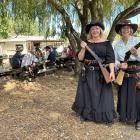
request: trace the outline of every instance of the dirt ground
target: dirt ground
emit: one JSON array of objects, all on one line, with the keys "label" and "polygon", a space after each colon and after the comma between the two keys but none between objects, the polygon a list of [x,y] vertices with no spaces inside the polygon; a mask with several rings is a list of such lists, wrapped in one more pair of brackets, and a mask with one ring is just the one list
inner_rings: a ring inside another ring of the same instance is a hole
[{"label": "dirt ground", "polygon": [[128,125],[117,122],[111,126],[108,126],[104,124],[97,124],[93,122],[81,122],[76,114],[71,110],[71,106],[74,100],[76,91],[77,83],[77,78],[72,77],[74,73],[70,72],[59,71],[54,74],[52,74],[45,76],[41,76],[37,77],[36,81],[32,82],[23,81],[15,80],[8,76],[0,77],[0,140],[140,140],[140,131],[136,131],[133,125]]}]

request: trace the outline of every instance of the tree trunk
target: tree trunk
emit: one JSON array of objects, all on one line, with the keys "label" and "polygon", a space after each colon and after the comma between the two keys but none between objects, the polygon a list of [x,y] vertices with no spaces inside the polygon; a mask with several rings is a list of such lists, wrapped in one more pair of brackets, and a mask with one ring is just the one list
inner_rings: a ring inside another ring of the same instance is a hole
[{"label": "tree trunk", "polygon": [[[76,54],[77,54],[78,42],[77,43],[73,35],[68,31],[66,31],[66,34],[69,40],[70,44],[70,45],[72,49],[75,53]],[[79,75],[80,69],[80,65],[79,61],[77,57],[76,56],[74,61],[75,63],[74,72],[75,76],[78,75]]]}]

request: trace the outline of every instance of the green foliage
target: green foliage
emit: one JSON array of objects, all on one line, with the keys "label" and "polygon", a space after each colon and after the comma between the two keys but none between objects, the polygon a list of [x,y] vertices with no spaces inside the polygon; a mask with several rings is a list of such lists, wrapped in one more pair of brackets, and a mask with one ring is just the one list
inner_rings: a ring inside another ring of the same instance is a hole
[{"label": "green foliage", "polygon": [[137,0],[116,0],[115,3],[115,4],[124,8],[125,10],[127,8],[135,2]]},{"label": "green foliage", "polygon": [[37,34],[37,25],[34,23],[29,19],[25,17],[23,19],[19,19],[17,18],[14,23],[13,25],[13,29],[14,29],[16,35],[20,35],[18,34],[25,35],[32,35]]},{"label": "green foliage", "polygon": [[8,38],[8,26],[6,26],[0,25],[0,37],[4,38]]},{"label": "green foliage", "polygon": [[139,26],[137,27],[139,27],[136,33],[136,36],[139,37],[140,37],[140,23]]},{"label": "green foliage", "polygon": [[7,38],[8,36],[8,30],[9,26],[8,19],[7,4],[7,0],[3,1],[2,1],[0,5],[0,37]]},{"label": "green foliage", "polygon": [[[57,34],[61,36],[62,37],[66,36],[65,35],[63,31],[63,25],[65,25],[60,14],[53,6],[48,3],[47,4],[47,0],[0,0],[2,1],[0,5],[0,37],[4,37],[5,38],[11,35],[16,34],[32,35],[35,34],[45,35],[46,37],[51,36],[53,36]],[[103,20],[111,24],[116,15],[121,11],[126,8],[130,6],[135,0],[95,0],[97,5],[96,10],[95,12],[99,14],[97,15]],[[54,0],[57,4],[57,2],[61,3],[61,4],[67,12],[75,28],[79,28],[80,26],[80,21],[78,17],[77,11],[75,9],[72,5],[74,5],[76,1],[74,0]],[[83,0],[79,0],[78,5],[82,8],[85,1]]]},{"label": "green foliage", "polygon": [[4,11],[0,14],[0,36],[4,36],[2,37],[7,38],[8,36],[8,28],[9,26],[7,13]]}]

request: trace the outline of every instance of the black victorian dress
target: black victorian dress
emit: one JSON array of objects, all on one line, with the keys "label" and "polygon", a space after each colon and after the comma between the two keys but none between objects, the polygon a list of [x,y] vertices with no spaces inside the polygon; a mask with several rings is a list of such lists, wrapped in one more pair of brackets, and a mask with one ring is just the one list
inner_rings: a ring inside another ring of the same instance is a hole
[{"label": "black victorian dress", "polygon": [[140,89],[136,87],[136,83],[137,81],[140,77],[137,77],[136,73],[140,73],[140,62],[136,61],[128,61],[128,69],[125,70],[125,74],[122,85],[119,88],[118,95],[118,99],[117,110],[120,116],[120,121],[125,122],[129,122],[134,123],[132,122],[140,121]]},{"label": "black victorian dress", "polygon": [[[97,122],[112,122],[116,116],[115,110],[114,107],[114,103],[113,94],[112,85],[111,83],[107,84],[104,79],[99,67],[98,63],[96,63],[96,61],[94,61],[94,63],[87,65],[85,63],[85,76],[83,80],[83,78],[82,71],[79,78],[79,79],[77,91],[74,103],[73,102],[72,108],[75,112],[85,120],[87,120]],[[94,43],[87,42],[88,46],[103,60],[105,64],[113,63],[115,62],[115,58],[113,49],[109,41],[104,41],[106,42]],[[84,61],[85,60],[95,60],[86,49]]]}]

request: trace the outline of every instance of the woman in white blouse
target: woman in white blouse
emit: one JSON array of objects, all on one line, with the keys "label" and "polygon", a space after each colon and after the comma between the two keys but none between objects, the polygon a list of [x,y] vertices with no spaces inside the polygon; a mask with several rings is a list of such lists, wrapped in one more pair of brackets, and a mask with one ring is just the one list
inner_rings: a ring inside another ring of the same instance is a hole
[{"label": "woman in white blouse", "polygon": [[[121,122],[125,122],[133,124],[135,124],[136,129],[139,130],[140,130],[140,89],[137,87],[136,86],[137,80],[139,79],[140,69],[140,48],[136,49],[134,46],[140,42],[140,38],[134,37],[133,35],[136,31],[138,27],[138,25],[136,24],[132,24],[130,20],[126,20],[126,21],[116,25],[115,29],[116,33],[117,33],[121,36],[121,40],[120,40],[116,43],[114,47],[115,55],[115,60],[116,68],[118,69],[122,69],[125,73],[123,81],[121,86],[119,86],[118,95],[118,99],[117,110],[119,114],[119,119]],[[125,56],[128,51],[132,52],[131,53],[131,54],[127,61],[124,61]]]}]

